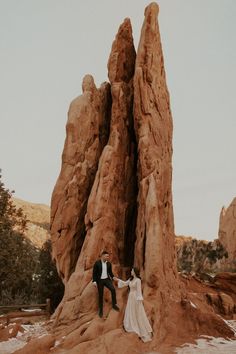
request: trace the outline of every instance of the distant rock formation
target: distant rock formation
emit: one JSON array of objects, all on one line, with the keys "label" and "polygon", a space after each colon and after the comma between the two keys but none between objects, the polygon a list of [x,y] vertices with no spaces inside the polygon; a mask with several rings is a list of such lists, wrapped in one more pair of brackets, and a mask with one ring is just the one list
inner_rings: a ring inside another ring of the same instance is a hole
[{"label": "distant rock formation", "polygon": [[230,262],[234,262],[235,269],[236,267],[236,198],[234,198],[228,208],[223,207],[220,214],[219,226],[219,230],[218,235],[220,241],[227,251],[228,253],[228,261]]},{"label": "distant rock formation", "polygon": [[13,203],[17,208],[21,208],[26,216],[27,220],[27,227],[24,232],[24,236],[30,240],[36,247],[41,248],[46,241],[50,238],[49,225],[50,227],[50,207],[46,205],[42,204],[38,204],[32,203],[16,198],[11,198],[13,199]]},{"label": "distant rock formation", "polygon": [[218,239],[211,242],[203,240],[199,240],[191,237],[180,236],[176,236],[176,242],[177,258],[178,270],[181,271],[199,273],[206,273],[204,272],[216,273],[222,271],[229,270],[233,264],[229,265],[228,258],[228,253],[225,248]]},{"label": "distant rock formation", "polygon": [[175,239],[177,254],[178,269],[181,271],[194,272],[200,273],[201,272],[209,272],[216,273],[224,271],[236,271],[236,199],[235,197],[228,208],[223,207],[220,214],[218,238],[211,242],[202,240],[198,240],[192,237],[178,236]]}]

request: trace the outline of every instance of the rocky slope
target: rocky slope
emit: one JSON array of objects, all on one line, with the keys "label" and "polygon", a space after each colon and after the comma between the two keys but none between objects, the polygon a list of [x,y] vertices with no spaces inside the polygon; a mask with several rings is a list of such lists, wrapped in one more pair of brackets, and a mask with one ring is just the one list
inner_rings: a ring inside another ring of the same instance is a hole
[{"label": "rocky slope", "polygon": [[21,208],[26,216],[27,220],[27,228],[24,233],[25,237],[27,237],[36,247],[41,248],[45,241],[50,238],[49,228],[50,222],[50,207],[46,205],[42,204],[36,204],[21,200],[17,198],[13,198],[13,203],[17,208]]}]

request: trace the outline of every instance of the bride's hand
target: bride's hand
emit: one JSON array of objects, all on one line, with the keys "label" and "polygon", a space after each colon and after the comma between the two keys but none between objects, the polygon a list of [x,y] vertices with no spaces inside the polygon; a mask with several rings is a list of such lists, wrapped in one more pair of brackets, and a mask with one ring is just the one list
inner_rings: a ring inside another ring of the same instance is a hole
[{"label": "bride's hand", "polygon": [[113,277],[113,280],[118,281],[119,279],[117,277]]}]

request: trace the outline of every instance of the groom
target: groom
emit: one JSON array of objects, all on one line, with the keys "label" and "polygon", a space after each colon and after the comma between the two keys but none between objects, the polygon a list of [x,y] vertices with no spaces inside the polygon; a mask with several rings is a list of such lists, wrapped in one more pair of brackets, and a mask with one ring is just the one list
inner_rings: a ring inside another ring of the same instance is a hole
[{"label": "groom", "polygon": [[116,303],[116,292],[114,287],[112,283],[114,276],[112,272],[112,266],[110,262],[109,261],[109,253],[105,251],[103,251],[101,255],[101,259],[95,262],[94,266],[93,267],[93,284],[98,287],[99,305],[99,317],[103,317],[103,298],[104,286],[108,288],[110,290],[112,298],[112,306],[114,310],[119,311],[119,308]]}]

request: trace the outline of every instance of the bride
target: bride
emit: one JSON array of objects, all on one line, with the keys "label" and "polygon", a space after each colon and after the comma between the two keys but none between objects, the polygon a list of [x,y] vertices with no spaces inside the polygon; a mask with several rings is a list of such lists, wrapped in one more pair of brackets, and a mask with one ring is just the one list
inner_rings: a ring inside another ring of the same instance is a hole
[{"label": "bride", "polygon": [[123,288],[121,287],[129,286],[130,291],[129,294],[127,304],[125,311],[124,320],[124,327],[127,332],[134,332],[144,341],[142,342],[147,342],[151,340],[152,333],[152,329],[147,317],[145,311],[143,304],[143,299],[141,287],[141,281],[138,269],[134,267],[131,272],[131,278],[126,281],[124,281],[118,278],[113,279],[118,281],[118,288]]}]

